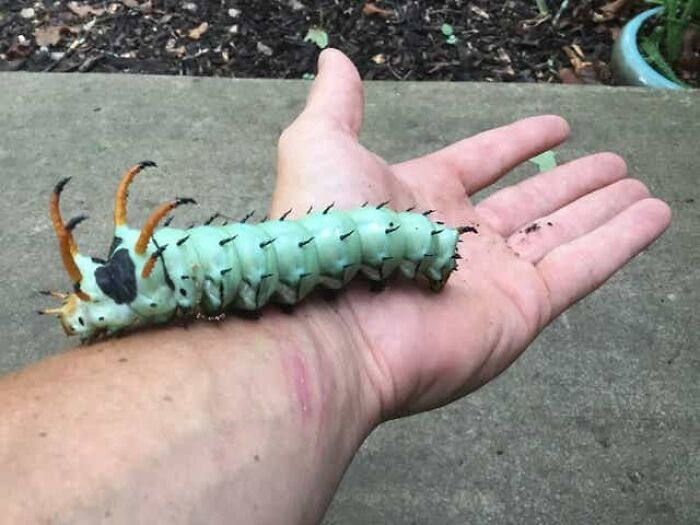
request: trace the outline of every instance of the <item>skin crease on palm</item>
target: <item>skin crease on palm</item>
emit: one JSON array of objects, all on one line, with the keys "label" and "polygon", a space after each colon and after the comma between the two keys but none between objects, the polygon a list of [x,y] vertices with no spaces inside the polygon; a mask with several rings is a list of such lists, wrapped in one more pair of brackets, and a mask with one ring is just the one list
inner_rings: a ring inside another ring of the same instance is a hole
[{"label": "skin crease on palm", "polygon": [[[378,396],[383,419],[440,406],[479,387],[503,371],[560,312],[601,285],[613,273],[662,234],[670,222],[669,206],[652,197],[642,182],[628,178],[625,162],[615,154],[599,153],[575,160],[497,192],[477,203],[468,197],[498,180],[522,162],[565,141],[570,131],[565,119],[555,116],[535,116],[466,139],[426,156],[391,165],[359,143],[358,136],[363,118],[363,87],[355,67],[341,52],[329,48],[321,54],[318,73],[304,111],[280,137],[277,184],[270,216],[280,215],[288,209],[306,210],[310,204],[323,208],[333,201],[340,210],[390,199],[393,210],[417,206],[417,210],[438,209],[431,218],[454,225],[478,225],[478,234],[464,234],[459,249],[464,258],[442,292],[435,295],[424,286],[396,281],[383,293],[371,293],[366,286],[354,285],[334,301],[332,307],[357,342],[368,377]],[[535,221],[545,226],[526,234],[523,229]]]}]

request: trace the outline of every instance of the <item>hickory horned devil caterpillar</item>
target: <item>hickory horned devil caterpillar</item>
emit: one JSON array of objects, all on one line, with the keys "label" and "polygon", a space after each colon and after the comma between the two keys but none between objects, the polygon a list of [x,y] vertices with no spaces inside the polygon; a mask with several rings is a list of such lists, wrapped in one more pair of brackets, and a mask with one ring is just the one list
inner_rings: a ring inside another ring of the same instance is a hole
[{"label": "hickory horned devil caterpillar", "polygon": [[66,333],[89,340],[99,335],[111,335],[125,328],[168,321],[177,314],[216,315],[232,309],[257,311],[271,299],[284,305],[292,305],[302,300],[318,283],[335,290],[342,288],[360,271],[374,282],[382,282],[398,268],[409,278],[424,276],[435,291],[440,291],[456,267],[458,237],[461,233],[478,231],[470,226],[451,228],[427,218],[434,210],[421,213],[391,211],[386,202],[345,211],[332,210],[332,204],[318,213],[310,210],[300,220],[285,220],[291,210],[278,219],[248,224],[252,212],[237,223],[211,224],[221,214],[216,214],[203,224],[183,230],[169,227],[169,220],[156,231],[158,224],[173,210],[182,204],[196,204],[192,198],[177,198],[158,207],[138,231],[127,226],[126,202],[129,185],[142,169],[157,166],[153,161],[144,161],[129,169],[123,176],[116,195],[114,215],[114,237],[106,260],[80,254],[72,230],[87,217],[80,215],[64,223],[59,208],[60,195],[70,178],[63,179],[55,186],[50,201],[50,215],[58,240],[63,264],[74,285],[73,293],[41,292],[63,300],[62,307],[43,310],[39,313],[57,315]]}]

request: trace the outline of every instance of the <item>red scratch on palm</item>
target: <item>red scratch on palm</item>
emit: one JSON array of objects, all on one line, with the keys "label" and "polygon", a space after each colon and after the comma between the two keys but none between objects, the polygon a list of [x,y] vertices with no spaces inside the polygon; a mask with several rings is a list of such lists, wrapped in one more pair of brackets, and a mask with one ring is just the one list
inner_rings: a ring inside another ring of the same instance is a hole
[{"label": "red scratch on palm", "polygon": [[284,367],[291,383],[295,396],[297,405],[303,419],[306,420],[311,417],[312,403],[311,385],[309,383],[309,376],[307,366],[303,357],[296,350],[285,354]]}]

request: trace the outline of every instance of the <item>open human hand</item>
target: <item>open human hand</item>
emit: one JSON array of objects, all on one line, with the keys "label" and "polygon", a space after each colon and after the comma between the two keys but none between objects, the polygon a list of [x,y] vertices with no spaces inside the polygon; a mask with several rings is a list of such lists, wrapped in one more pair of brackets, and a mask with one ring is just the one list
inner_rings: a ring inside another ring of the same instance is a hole
[{"label": "open human hand", "polygon": [[359,143],[358,135],[363,119],[363,87],[355,67],[340,51],[329,49],[320,54],[318,74],[303,112],[282,135],[279,146],[277,185],[270,213],[275,217],[291,207],[303,211],[311,204],[322,208],[334,201],[339,208],[353,208],[365,201],[373,203],[389,200],[393,209],[438,210],[432,218],[451,225],[478,224],[478,234],[465,234],[459,247],[463,260],[440,295],[432,293],[427,288],[394,281],[386,293],[374,294],[365,287],[355,286],[331,304],[316,302],[311,308],[334,308],[338,322],[351,333],[362,355],[361,363],[378,397],[382,418],[429,409],[446,403],[473,390],[495,377],[519,356],[540,331],[561,312],[592,291],[659,236],[670,223],[670,208],[662,201],[652,198],[644,184],[628,177],[624,161],[614,154],[602,153],[581,158],[497,192],[475,204],[468,197],[497,181],[520,163],[563,142],[570,131],[566,122],[557,116],[532,117],[468,138],[431,154],[391,166]]}]

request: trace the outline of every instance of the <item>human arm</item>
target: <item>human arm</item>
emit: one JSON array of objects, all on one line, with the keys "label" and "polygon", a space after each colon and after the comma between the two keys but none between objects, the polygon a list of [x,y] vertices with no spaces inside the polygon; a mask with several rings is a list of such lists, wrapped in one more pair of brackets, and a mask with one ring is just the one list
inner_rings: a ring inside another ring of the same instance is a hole
[{"label": "human arm", "polygon": [[293,316],[269,311],[262,320],[194,324],[187,329],[179,327],[155,330],[71,350],[0,380],[0,512],[4,523],[97,523],[103,520],[116,523],[313,523],[327,505],[344,469],[364,437],[377,422],[378,409],[357,361],[358,354],[330,310],[322,313],[313,308],[302,308]]}]

